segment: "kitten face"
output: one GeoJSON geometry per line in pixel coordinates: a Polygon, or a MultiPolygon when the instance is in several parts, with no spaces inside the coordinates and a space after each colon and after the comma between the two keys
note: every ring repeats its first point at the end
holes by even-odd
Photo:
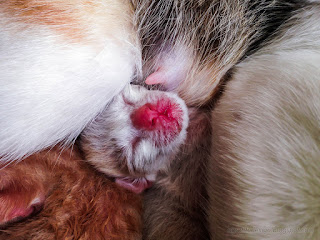
{"type": "Polygon", "coordinates": [[[116,97],[110,105],[90,124],[86,128],[82,133],[80,143],[85,155],[86,159],[93,164],[96,168],[112,177],[116,177],[116,181],[121,185],[127,186],[130,182],[137,185],[143,181],[144,188],[130,189],[136,192],[139,192],[150,184],[148,181],[153,181],[158,170],[163,169],[167,167],[171,157],[175,155],[186,136],[186,128],[188,124],[188,116],[187,109],[183,101],[176,94],[157,91],[148,91],[144,87],[128,85],[120,95],[116,97]]]}

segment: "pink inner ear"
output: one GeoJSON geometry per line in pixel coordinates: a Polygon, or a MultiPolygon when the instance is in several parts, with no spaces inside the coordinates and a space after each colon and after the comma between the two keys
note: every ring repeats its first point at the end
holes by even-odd
{"type": "Polygon", "coordinates": [[[0,225],[3,225],[9,222],[13,222],[17,220],[20,220],[29,216],[33,213],[37,211],[44,205],[45,196],[40,194],[30,201],[26,201],[27,196],[28,192],[16,192],[8,190],[9,191],[0,191],[0,202],[1,200],[0,209],[0,225]]]}
{"type": "Polygon", "coordinates": [[[9,214],[5,222],[10,221],[17,219],[25,218],[29,216],[34,212],[34,208],[30,206],[31,207],[14,207],[10,213],[9,214]]]}
{"type": "Polygon", "coordinates": [[[151,187],[152,186],[152,182],[149,181],[145,178],[136,178],[125,177],[121,178],[116,178],[115,182],[120,186],[133,192],[138,194],[142,192],[146,189],[151,187]]]}

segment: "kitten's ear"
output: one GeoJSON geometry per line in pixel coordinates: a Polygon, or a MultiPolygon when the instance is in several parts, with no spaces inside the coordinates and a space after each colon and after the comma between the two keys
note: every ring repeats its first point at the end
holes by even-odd
{"type": "Polygon", "coordinates": [[[45,195],[44,184],[40,181],[41,179],[33,177],[28,176],[28,174],[23,174],[18,168],[15,172],[11,167],[0,169],[0,226],[13,222],[22,220],[39,211],[42,207],[45,199],[45,195]]]}

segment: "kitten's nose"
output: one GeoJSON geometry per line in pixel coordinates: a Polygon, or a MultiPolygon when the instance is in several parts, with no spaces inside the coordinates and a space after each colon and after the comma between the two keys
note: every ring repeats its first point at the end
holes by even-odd
{"type": "Polygon", "coordinates": [[[155,131],[164,137],[168,140],[172,140],[180,133],[182,126],[182,121],[183,111],[180,105],[168,98],[164,98],[159,100],[158,102],[154,104],[148,103],[135,110],[131,115],[131,119],[133,126],[137,129],[145,131],[155,131]]]}
{"type": "Polygon", "coordinates": [[[151,130],[149,131],[155,130],[156,126],[158,122],[157,119],[162,116],[161,115],[152,105],[148,103],[137,109],[133,112],[131,116],[131,120],[133,124],[134,127],[138,129],[151,130]]]}

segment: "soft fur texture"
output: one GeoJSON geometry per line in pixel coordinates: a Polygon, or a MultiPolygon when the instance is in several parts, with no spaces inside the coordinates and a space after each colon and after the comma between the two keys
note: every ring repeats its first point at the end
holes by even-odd
{"type": "Polygon", "coordinates": [[[188,106],[196,106],[203,105],[216,93],[217,87],[228,71],[244,57],[258,49],[266,39],[272,38],[272,34],[276,33],[276,29],[298,9],[306,3],[302,0],[265,0],[261,1],[249,0],[210,0],[206,1],[200,0],[134,0],[134,4],[136,8],[135,17],[141,41],[143,65],[143,73],[148,83],[160,83],[164,89],[175,91],[185,100],[188,106]]]}
{"type": "Polygon", "coordinates": [[[139,71],[140,49],[132,21],[133,10],[131,4],[125,0],[109,0],[93,1],[77,0],[73,1],[51,0],[2,0],[0,4],[0,85],[0,152],[1,162],[19,159],[27,155],[60,142],[70,143],[78,136],[87,123],[91,121],[126,84],[130,82],[139,71]]]}
{"type": "Polygon", "coordinates": [[[136,177],[146,177],[153,181],[156,174],[160,169],[166,169],[170,163],[169,156],[176,154],[186,137],[186,129],[188,125],[188,111],[184,103],[176,94],[157,91],[150,91],[140,86],[128,85],[111,103],[99,116],[86,127],[81,136],[79,141],[87,160],[93,164],[96,168],[110,176],[121,177],[127,176],[136,177]],[[177,110],[181,117],[179,124],[181,128],[175,137],[169,141],[162,131],[156,129],[152,130],[137,129],[133,125],[131,118],[134,111],[146,104],[158,104],[163,102],[168,102],[168,109],[171,106],[177,106],[177,110]]]}
{"type": "MultiPolygon", "coordinates": [[[[78,41],[79,31],[72,27],[72,39],[64,30],[68,25],[52,23],[46,14],[38,14],[37,23],[15,19],[28,16],[28,10],[20,16],[17,12],[29,5],[18,5],[19,1],[1,1],[3,18],[1,38],[9,59],[0,61],[1,79],[5,83],[0,91],[1,100],[0,111],[0,152],[4,160],[20,157],[68,137],[72,140],[81,130],[126,83],[133,79],[141,84],[141,78],[134,78],[134,68],[140,69],[143,62],[142,72],[147,84],[160,84],[160,88],[178,92],[190,107],[204,105],[211,100],[222,80],[229,79],[217,106],[213,111],[212,132],[213,136],[211,157],[208,161],[209,177],[207,191],[209,195],[208,219],[211,239],[319,239],[318,200],[319,171],[317,162],[319,158],[319,68],[320,63],[319,1],[243,0],[239,1],[133,0],[135,22],[141,42],[142,57],[136,53],[136,33],[116,35],[125,48],[102,48],[106,35],[98,35],[97,42],[78,41]],[[101,54],[101,68],[87,64],[101,49],[113,51],[120,60],[115,62],[110,55],[101,54]],[[102,63],[109,64],[116,74],[110,77],[105,67],[102,63]],[[40,85],[42,76],[47,76],[49,85],[40,85]],[[105,79],[120,84],[111,88],[105,79]],[[22,30],[16,27],[28,25],[28,29],[22,30]],[[74,71],[85,77],[75,78],[74,71]],[[51,83],[60,87],[51,89],[51,83]],[[121,66],[128,66],[128,73],[121,66]],[[71,66],[70,70],[64,71],[66,66],[71,66]],[[56,43],[58,37],[64,39],[56,43]]],[[[174,165],[164,176],[165,181],[159,183],[149,196],[160,196],[161,204],[154,198],[149,198],[145,217],[151,225],[146,225],[145,234],[159,240],[173,236],[183,239],[203,231],[204,224],[195,229],[191,223],[199,216],[191,214],[187,204],[178,197],[184,185],[184,180],[177,184],[172,180],[189,170],[174,169],[174,165]],[[188,220],[183,228],[176,224],[183,216],[188,220]],[[169,210],[159,211],[160,217],[154,215],[155,206],[169,210]],[[191,232],[185,233],[187,227],[191,232]]],[[[122,16],[131,16],[129,4],[119,6],[115,19],[124,21],[110,21],[126,33],[131,27],[122,16]]],[[[197,195],[196,204],[190,208],[204,205],[197,195]]],[[[98,26],[84,19],[89,28],[98,26]]],[[[37,10],[43,13],[45,8],[37,6],[37,10]]],[[[197,181],[197,177],[189,179],[185,176],[188,181],[197,181]]],[[[92,16],[102,16],[91,10],[92,16]]],[[[38,1],[21,1],[27,3],[37,3],[38,1]]],[[[186,153],[185,159],[194,159],[186,153]]],[[[200,186],[207,183],[203,177],[200,186]]],[[[202,150],[196,147],[197,155],[202,150]]]]}
{"type": "MultiPolygon", "coordinates": [[[[2,183],[0,197],[2,204],[0,208],[0,224],[5,225],[2,236],[12,239],[65,239],[141,239],[141,207],[140,196],[128,193],[107,179],[106,175],[97,173],[81,160],[77,154],[67,150],[59,154],[57,149],[52,151],[39,153],[28,158],[19,163],[4,167],[0,173],[2,183]],[[38,216],[28,218],[42,207],[43,209],[38,216]],[[16,220],[29,218],[20,223],[15,223],[16,220]]],[[[176,94],[157,91],[150,91],[142,87],[128,85],[93,122],[86,127],[79,141],[86,160],[92,163],[94,168],[116,179],[117,184],[125,182],[118,180],[125,177],[143,181],[144,178],[153,182],[158,170],[166,168],[179,149],[186,137],[186,130],[188,123],[188,112],[184,103],[176,94]],[[153,111],[149,108],[150,116],[153,124],[152,128],[144,129],[135,128],[132,117],[136,110],[143,106],[156,107],[153,111]],[[176,121],[176,129],[167,128],[167,120],[176,121]],[[168,129],[169,135],[165,134],[168,129]]],[[[145,186],[134,188],[133,185],[140,185],[138,181],[136,184],[126,184],[127,188],[131,189],[145,190],[145,186]]]]}
{"type": "MultiPolygon", "coordinates": [[[[229,2],[230,9],[225,6],[221,8],[221,21],[232,22],[227,10],[231,10],[238,14],[236,20],[240,22],[242,10],[247,11],[243,19],[253,17],[255,23],[270,23],[265,25],[238,25],[238,31],[246,30],[258,32],[270,28],[265,37],[257,38],[253,37],[257,42],[249,47],[246,43],[240,51],[223,52],[230,63],[230,71],[224,77],[229,79],[224,85],[225,90],[212,112],[212,148],[208,163],[208,183],[201,175],[193,180],[202,178],[203,182],[197,184],[197,189],[204,185],[209,195],[209,203],[207,209],[210,239],[236,239],[240,240],[273,239],[308,239],[312,240],[319,239],[319,187],[320,183],[318,162],[320,158],[319,125],[320,101],[319,68],[320,64],[319,39],[319,5],[314,1],[309,6],[306,2],[272,1],[247,1],[246,4],[257,3],[253,8],[243,8],[245,1],[229,2]],[[279,12],[278,24],[272,25],[275,14],[279,12]],[[279,7],[289,4],[293,8],[289,9],[279,7]],[[234,66],[233,62],[244,61],[234,66]]],[[[165,184],[151,190],[146,196],[145,215],[145,239],[181,239],[202,239],[198,235],[204,225],[196,227],[191,223],[198,218],[199,211],[186,221],[190,209],[185,209],[186,201],[179,201],[179,194],[184,192],[174,180],[176,176],[183,176],[185,167],[174,170],[167,175],[165,184]]],[[[192,89],[193,84],[186,77],[186,83],[192,84],[187,87],[182,84],[177,88],[189,105],[194,99],[203,105],[213,92],[207,86],[212,84],[203,80],[203,90],[209,92],[197,97],[199,87],[192,89]],[[190,90],[190,95],[183,95],[190,90]]],[[[228,34],[234,34],[234,43],[228,46],[232,47],[247,39],[230,28],[228,34]]],[[[169,14],[180,13],[176,9],[185,5],[174,2],[167,9],[169,14]]],[[[169,29],[177,18],[172,17],[168,20],[162,20],[170,27],[164,28],[160,23],[157,28],[164,31],[169,29]]],[[[230,39],[227,34],[220,34],[222,44],[230,39]]],[[[187,173],[183,182],[190,182],[193,174],[187,173]]],[[[218,12],[219,6],[223,6],[223,1],[213,1],[218,12]]],[[[147,46],[147,57],[158,52],[154,51],[149,52],[147,46]]],[[[155,44],[149,49],[158,49],[159,45],[155,44]]],[[[201,202],[200,198],[196,205],[201,206],[205,201],[201,202]]],[[[185,159],[192,160],[192,155],[187,155],[185,159]]],[[[161,42],[161,36],[152,40],[161,42]]],[[[197,154],[201,155],[201,150],[197,148],[197,154]]],[[[185,199],[192,199],[193,193],[185,199]]],[[[154,4],[160,8],[162,3],[154,4]]],[[[204,238],[208,238],[203,230],[204,238]]],[[[146,36],[145,41],[150,41],[146,36]]]]}
{"type": "Polygon", "coordinates": [[[144,194],[143,239],[158,240],[162,239],[171,240],[180,240],[191,239],[204,240],[209,238],[209,234],[207,230],[207,224],[205,210],[207,206],[206,179],[206,166],[207,166],[211,142],[210,120],[210,116],[208,112],[204,110],[194,109],[189,109],[190,121],[187,138],[185,142],[180,148],[179,153],[175,156],[170,158],[171,163],[168,171],[162,171],[159,173],[154,186],[144,194]]]}
{"type": "Polygon", "coordinates": [[[35,207],[37,211],[43,208],[41,212],[24,221],[9,224],[0,231],[0,239],[15,240],[31,240],[78,239],[87,240],[98,239],[127,240],[141,239],[141,200],[140,196],[119,187],[85,163],[79,155],[77,150],[68,150],[51,149],[31,156],[23,161],[0,170],[0,190],[0,220],[3,224],[12,212],[20,210],[21,212],[30,207],[35,207]]]}
{"type": "Polygon", "coordinates": [[[320,141],[319,137],[320,109],[320,6],[308,7],[296,15],[280,29],[281,35],[270,44],[238,66],[217,107],[213,112],[213,139],[212,160],[210,166],[208,191],[211,201],[209,209],[212,239],[240,239],[247,240],[266,239],[315,240],[320,238],[320,206],[319,202],[320,190],[320,141]]]}
{"type": "Polygon", "coordinates": [[[103,0],[93,1],[78,0],[72,1],[50,0],[1,0],[0,5],[0,43],[1,47],[0,72],[0,126],[0,156],[2,162],[16,160],[62,141],[67,144],[72,142],[80,133],[86,124],[90,122],[127,83],[134,80],[141,84],[143,79],[147,78],[147,84],[160,83],[162,88],[177,92],[190,105],[201,105],[210,99],[228,70],[247,54],[260,46],[262,42],[272,34],[282,22],[292,15],[292,11],[302,6],[305,1],[258,1],[246,0],[236,1],[160,0],[103,0]]]}

